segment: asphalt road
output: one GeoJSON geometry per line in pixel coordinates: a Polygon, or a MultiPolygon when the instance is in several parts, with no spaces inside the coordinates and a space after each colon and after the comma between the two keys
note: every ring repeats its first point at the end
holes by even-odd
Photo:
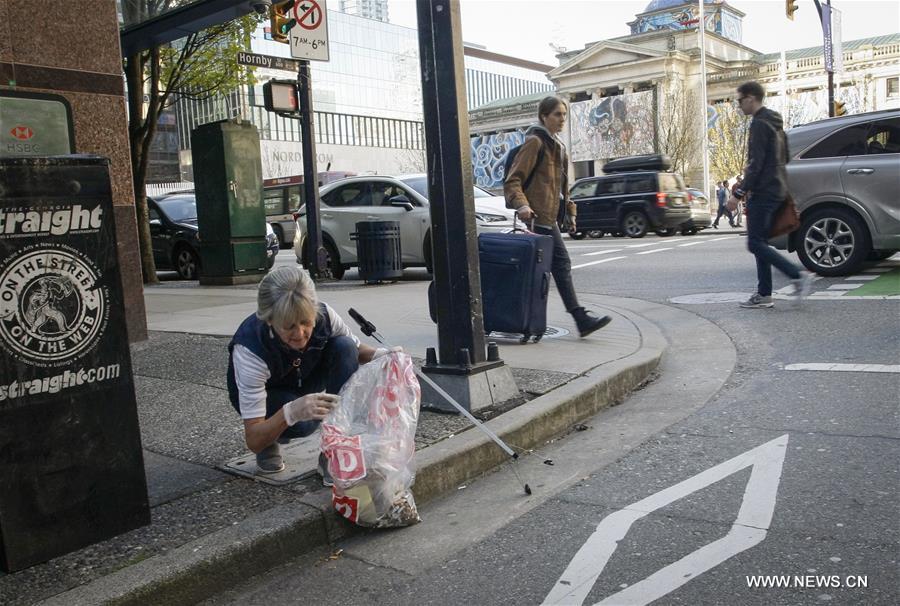
{"type": "MultiPolygon", "coordinates": [[[[594,417],[587,432],[574,433],[524,458],[524,472],[537,489],[535,497],[525,500],[508,470],[500,470],[421,510],[424,523],[407,530],[372,533],[340,544],[342,552],[309,554],[213,599],[210,603],[257,604],[607,604],[893,604],[900,603],[898,453],[900,386],[900,302],[882,298],[900,290],[900,257],[870,268],[859,277],[816,280],[812,299],[799,311],[781,299],[772,310],[741,310],[735,303],[755,290],[755,267],[740,234],[691,237],[587,240],[570,243],[577,290],[662,302],[715,323],[735,345],[738,365],[723,387],[707,401],[690,401],[689,386],[711,364],[677,326],[664,327],[673,347],[658,380],[619,406],[594,417]],[[659,411],[680,407],[687,411],[682,419],[652,434],[622,420],[620,409],[633,406],[659,411]],[[755,583],[779,583],[782,587],[758,587],[755,583]]],[[[775,289],[787,286],[787,280],[776,273],[775,289]]]]}

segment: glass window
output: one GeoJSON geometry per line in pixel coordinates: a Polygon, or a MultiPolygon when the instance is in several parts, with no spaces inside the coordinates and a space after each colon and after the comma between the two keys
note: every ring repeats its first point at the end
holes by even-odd
{"type": "Polygon", "coordinates": [[[886,78],[886,96],[889,98],[895,98],[900,96],[900,77],[886,78]]]}
{"type": "Polygon", "coordinates": [[[625,181],[623,177],[614,177],[610,178],[602,179],[598,182],[596,195],[615,194],[620,194],[625,192],[625,181]]]}
{"type": "Polygon", "coordinates": [[[866,135],[868,131],[869,124],[865,123],[844,128],[830,135],[821,141],[803,155],[804,159],[836,157],[855,155],[862,155],[866,153],[866,135]]]}
{"type": "Polygon", "coordinates": [[[627,184],[627,193],[642,193],[655,191],[655,180],[653,175],[640,175],[629,178],[627,184]]]}
{"type": "Polygon", "coordinates": [[[154,206],[150,205],[148,205],[148,216],[150,221],[156,220],[160,220],[160,216],[154,206]]]}
{"type": "Polygon", "coordinates": [[[390,206],[389,198],[404,193],[393,184],[384,182],[376,182],[371,184],[370,205],[373,206],[390,206]]]}
{"type": "Polygon", "coordinates": [[[575,184],[570,193],[570,197],[574,199],[576,198],[589,197],[594,196],[597,189],[597,181],[591,180],[590,181],[586,181],[575,184]]]}
{"type": "Polygon", "coordinates": [[[666,192],[682,191],[685,190],[685,185],[680,175],[671,173],[659,173],[657,176],[659,183],[659,191],[666,192]]]}
{"type": "Polygon", "coordinates": [[[900,118],[894,118],[873,122],[867,140],[867,154],[900,153],[900,118]]]}
{"type": "Polygon", "coordinates": [[[283,188],[276,188],[274,189],[264,190],[264,196],[263,198],[265,210],[267,216],[284,214],[284,192],[283,188]]]}
{"type": "Polygon", "coordinates": [[[371,202],[371,198],[367,195],[367,188],[365,183],[353,183],[336,188],[321,198],[322,202],[331,207],[369,206],[371,202]]]}
{"type": "Polygon", "coordinates": [[[287,188],[288,206],[288,211],[295,211],[302,205],[305,203],[304,198],[304,189],[302,186],[296,185],[287,188]]]}

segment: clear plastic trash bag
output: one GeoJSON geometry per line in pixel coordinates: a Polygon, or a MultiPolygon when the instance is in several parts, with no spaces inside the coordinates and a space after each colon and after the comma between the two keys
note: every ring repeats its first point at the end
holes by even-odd
{"type": "Polygon", "coordinates": [[[329,471],[333,479],[332,503],[338,514],[361,526],[381,528],[407,526],[420,521],[411,490],[415,475],[413,459],[415,451],[415,436],[421,399],[421,393],[411,357],[404,353],[392,353],[380,357],[360,367],[341,389],[339,405],[324,419],[321,428],[321,449],[327,457],[329,471]]]}

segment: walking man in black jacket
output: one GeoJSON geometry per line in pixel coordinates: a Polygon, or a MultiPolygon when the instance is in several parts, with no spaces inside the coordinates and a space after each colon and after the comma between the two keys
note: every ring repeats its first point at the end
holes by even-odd
{"type": "Polygon", "coordinates": [[[772,269],[773,265],[793,281],[798,303],[806,299],[811,285],[811,273],[801,270],[768,244],[768,236],[776,213],[788,195],[785,168],[787,153],[782,116],[762,105],[766,90],[756,81],[743,83],[737,90],[739,107],[744,114],[753,116],[749,132],[747,165],[745,169],[743,182],[733,193],[734,197],[744,202],[747,212],[747,248],[756,258],[758,284],[757,292],[740,305],[745,308],[773,308],[772,293],[772,269]]]}

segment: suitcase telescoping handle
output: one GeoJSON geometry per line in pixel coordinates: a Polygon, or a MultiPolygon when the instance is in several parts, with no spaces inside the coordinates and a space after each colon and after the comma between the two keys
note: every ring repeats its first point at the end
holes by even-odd
{"type": "MultiPolygon", "coordinates": [[[[520,231],[524,233],[534,233],[534,217],[532,217],[528,225],[522,228],[518,228],[516,224],[517,218],[517,213],[514,213],[512,232],[513,233],[520,231]]],[[[525,224],[523,220],[523,225],[525,224]]]]}

